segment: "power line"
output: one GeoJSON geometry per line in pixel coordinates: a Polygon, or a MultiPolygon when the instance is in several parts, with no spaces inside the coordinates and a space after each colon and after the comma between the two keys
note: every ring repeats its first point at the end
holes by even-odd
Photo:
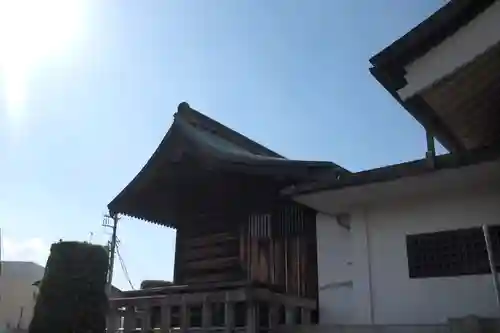
{"type": "Polygon", "coordinates": [[[124,261],[120,253],[118,244],[117,243],[116,249],[116,253],[118,257],[122,270],[132,290],[134,290],[135,289],[132,283],[127,269],[124,261]]]}

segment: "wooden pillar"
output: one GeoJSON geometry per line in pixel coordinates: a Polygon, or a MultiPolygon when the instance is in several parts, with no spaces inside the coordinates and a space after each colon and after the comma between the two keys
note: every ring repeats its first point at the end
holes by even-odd
{"type": "Polygon", "coordinates": [[[167,304],[162,304],[161,309],[161,333],[168,333],[170,329],[171,325],[171,307],[167,304]]]}
{"type": "Polygon", "coordinates": [[[202,305],[202,327],[204,331],[211,327],[212,325],[212,312],[211,303],[205,298],[202,305]]]}
{"type": "Polygon", "coordinates": [[[124,328],[123,332],[126,333],[130,333],[134,331],[136,327],[135,326],[135,307],[131,305],[127,305],[124,314],[124,328]]]}
{"type": "Polygon", "coordinates": [[[279,324],[279,305],[274,303],[270,303],[269,306],[269,327],[272,333],[274,329],[276,329],[279,324]]]}
{"type": "Polygon", "coordinates": [[[151,308],[149,305],[142,307],[141,318],[141,332],[150,332],[152,328],[151,327],[151,308]]]}
{"type": "Polygon", "coordinates": [[[107,333],[115,333],[118,331],[120,322],[120,315],[118,309],[111,305],[112,306],[107,316],[107,333]]]}
{"type": "Polygon", "coordinates": [[[311,323],[311,311],[310,309],[302,308],[301,311],[301,324],[304,325],[310,325],[311,323]]]}
{"type": "Polygon", "coordinates": [[[234,302],[233,302],[226,300],[225,305],[225,333],[229,333],[233,332],[235,326],[234,311],[235,313],[234,306],[235,308],[234,302]]]}
{"type": "Polygon", "coordinates": [[[187,332],[188,329],[190,325],[190,315],[189,310],[185,297],[182,297],[182,299],[180,309],[180,332],[183,333],[187,332]]]}
{"type": "Polygon", "coordinates": [[[256,303],[250,301],[245,304],[247,304],[246,315],[246,333],[256,333],[257,331],[257,314],[256,303]]]}
{"type": "Polygon", "coordinates": [[[286,307],[285,311],[285,321],[286,325],[295,325],[296,321],[295,320],[295,309],[292,307],[286,307]]]}

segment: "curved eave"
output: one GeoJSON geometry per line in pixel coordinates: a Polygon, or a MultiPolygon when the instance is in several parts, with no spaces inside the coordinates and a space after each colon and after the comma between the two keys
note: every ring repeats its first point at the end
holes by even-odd
{"type": "Polygon", "coordinates": [[[172,127],[171,127],[147,162],[133,179],[119,193],[107,206],[111,214],[123,214],[132,217],[141,219],[139,217],[128,214],[123,209],[119,208],[121,201],[131,192],[147,182],[148,178],[150,178],[155,168],[162,163],[160,162],[165,158],[165,154],[162,152],[165,150],[167,143],[172,131],[172,127]]]}
{"type": "MultiPolygon", "coordinates": [[[[125,188],[107,205],[111,214],[120,214],[175,228],[176,224],[173,212],[170,217],[163,214],[155,217],[151,212],[144,213],[144,208],[139,208],[134,205],[138,199],[148,194],[154,184],[164,181],[169,171],[175,173],[176,162],[183,162],[187,156],[190,162],[195,162],[200,171],[207,169],[246,175],[257,175],[277,179],[288,184],[314,179],[325,174],[340,173],[346,173],[346,170],[330,162],[317,162],[288,160],[272,152],[261,149],[262,154],[257,154],[246,148],[249,147],[254,151],[260,146],[253,146],[247,143],[239,144],[226,138],[233,133],[220,133],[204,130],[202,126],[193,125],[189,120],[189,116],[176,114],[173,124],[151,157],[141,170],[125,188]]],[[[218,129],[225,132],[226,128],[218,129]]]]}

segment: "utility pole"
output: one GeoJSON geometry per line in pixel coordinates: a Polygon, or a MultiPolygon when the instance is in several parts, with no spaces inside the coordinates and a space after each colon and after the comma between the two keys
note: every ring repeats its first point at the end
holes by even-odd
{"type": "Polygon", "coordinates": [[[110,257],[109,258],[108,279],[107,284],[108,282],[107,289],[108,295],[110,294],[111,290],[113,274],[115,254],[116,250],[117,238],[117,226],[119,219],[118,215],[115,213],[111,214],[105,215],[105,221],[103,224],[103,226],[112,228],[112,234],[110,243],[109,248],[110,257]],[[113,221],[111,226],[109,225],[108,220],[110,219],[113,221]]]}

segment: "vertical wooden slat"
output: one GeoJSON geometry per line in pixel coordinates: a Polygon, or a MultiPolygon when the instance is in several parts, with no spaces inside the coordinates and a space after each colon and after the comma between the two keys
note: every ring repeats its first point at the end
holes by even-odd
{"type": "Polygon", "coordinates": [[[297,236],[296,237],[296,267],[297,287],[297,295],[301,297],[301,280],[302,276],[301,265],[301,256],[300,245],[301,237],[297,236]]]}
{"type": "Polygon", "coordinates": [[[285,288],[285,292],[289,292],[289,282],[288,273],[289,275],[288,266],[288,237],[285,237],[284,240],[284,266],[285,288]]]}
{"type": "Polygon", "coordinates": [[[256,237],[258,238],[262,237],[262,226],[263,218],[261,214],[257,214],[257,219],[256,217],[257,223],[257,230],[256,237]]]}
{"type": "Polygon", "coordinates": [[[248,224],[247,235],[247,257],[248,273],[247,278],[248,280],[252,280],[252,257],[251,244],[252,246],[251,239],[251,234],[252,226],[250,222],[250,220],[248,224]]]}
{"type": "Polygon", "coordinates": [[[275,240],[271,237],[269,241],[269,255],[270,259],[269,264],[270,276],[270,280],[271,284],[275,284],[276,283],[275,270],[275,240]]]}
{"type": "Polygon", "coordinates": [[[297,294],[297,255],[296,244],[295,239],[296,241],[296,236],[292,236],[294,237],[290,237],[288,245],[289,251],[289,266],[288,264],[289,272],[289,279],[288,279],[290,287],[290,293],[291,293],[295,295],[297,294]]]}

